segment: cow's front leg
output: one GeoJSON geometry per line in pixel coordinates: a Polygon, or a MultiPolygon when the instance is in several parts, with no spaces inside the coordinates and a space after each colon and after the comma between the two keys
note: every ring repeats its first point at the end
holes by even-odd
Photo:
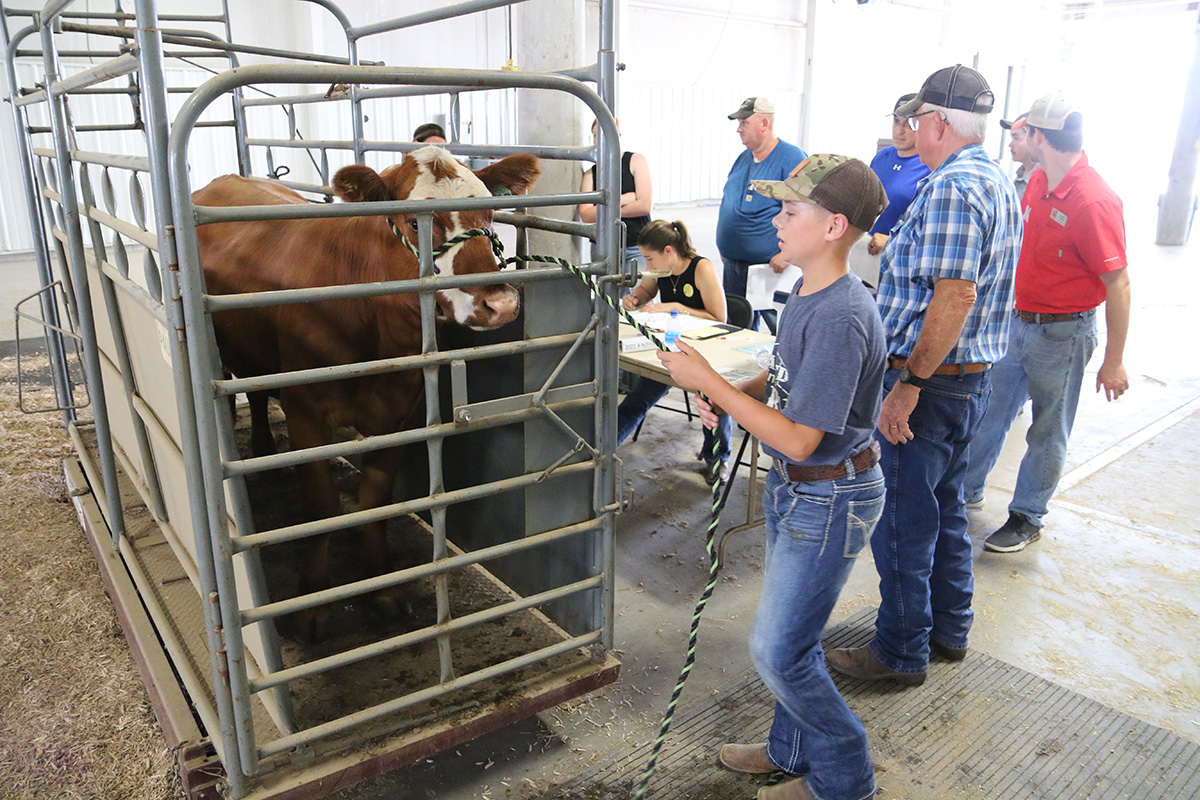
{"type": "MultiPolygon", "coordinates": [[[[332,470],[328,460],[302,463],[296,469],[305,519],[311,521],[337,516],[341,510],[340,496],[333,479],[332,470]]],[[[281,399],[286,417],[292,449],[297,450],[328,444],[332,441],[332,429],[319,414],[310,411],[306,404],[290,401],[286,390],[281,399]]],[[[322,534],[311,538],[305,564],[300,569],[299,594],[304,595],[330,588],[329,534],[322,534]]],[[[329,607],[323,605],[297,612],[294,617],[296,639],[302,642],[322,641],[328,635],[329,607]]]]}
{"type": "Polygon", "coordinates": [[[257,457],[277,454],[277,449],[270,425],[268,409],[269,393],[265,390],[246,393],[250,412],[251,426],[251,451],[253,456],[257,457]]]}
{"type": "MultiPolygon", "coordinates": [[[[379,507],[392,501],[394,483],[403,448],[389,448],[367,454],[363,457],[360,490],[360,509],[365,510],[379,507]]],[[[363,524],[362,569],[364,577],[372,577],[392,571],[396,568],[388,550],[386,535],[386,521],[380,521],[363,524]]],[[[402,601],[403,587],[394,586],[376,592],[371,599],[378,613],[389,620],[411,612],[411,604],[402,601]]]]}

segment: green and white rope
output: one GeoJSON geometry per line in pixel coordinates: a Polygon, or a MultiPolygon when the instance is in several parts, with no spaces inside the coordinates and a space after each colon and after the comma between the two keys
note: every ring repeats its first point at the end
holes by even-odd
{"type": "MultiPolygon", "coordinates": [[[[695,662],[700,622],[707,603],[715,591],[720,565],[715,545],[715,533],[720,521],[721,461],[716,457],[719,447],[719,437],[713,435],[710,481],[712,488],[710,520],[706,534],[705,548],[709,558],[708,581],[693,613],[684,665],[680,673],[653,744],[651,754],[634,794],[635,800],[642,800],[655,770],[657,761],[670,730],[679,700],[695,662]]],[[[454,246],[475,236],[487,236],[491,242],[494,253],[501,261],[501,266],[521,262],[549,263],[562,267],[582,281],[591,293],[601,298],[640,333],[648,338],[659,350],[668,350],[665,342],[646,326],[637,320],[610,294],[603,291],[596,280],[582,271],[577,265],[559,257],[531,255],[504,258],[502,244],[494,232],[486,229],[470,229],[451,238],[433,251],[434,259],[454,246]]],[[[389,218],[388,222],[396,236],[415,254],[420,255],[389,218]]]]}

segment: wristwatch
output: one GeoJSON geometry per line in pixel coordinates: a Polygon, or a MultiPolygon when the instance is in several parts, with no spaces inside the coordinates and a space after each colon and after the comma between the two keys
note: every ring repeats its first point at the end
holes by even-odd
{"type": "Polygon", "coordinates": [[[906,366],[899,371],[898,382],[911,385],[919,389],[925,385],[927,379],[919,377],[913,373],[910,368],[906,366]]]}

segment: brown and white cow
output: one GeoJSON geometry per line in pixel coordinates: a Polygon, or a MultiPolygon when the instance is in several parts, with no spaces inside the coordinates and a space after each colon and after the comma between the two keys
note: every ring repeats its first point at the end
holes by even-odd
{"type": "MultiPolygon", "coordinates": [[[[222,294],[391,281],[418,277],[418,259],[392,230],[384,216],[220,223],[199,227],[200,252],[209,293],[222,294]]],[[[213,315],[217,341],[225,367],[239,378],[419,354],[421,331],[417,294],[405,294],[220,312],[213,315]]],[[[338,428],[353,428],[365,436],[393,433],[405,425],[423,400],[423,378],[419,370],[284,388],[279,392],[293,450],[329,444],[338,428]]],[[[402,162],[378,173],[363,165],[348,166],[338,171],[332,186],[347,202],[481,197],[505,191],[524,194],[540,174],[536,157],[513,155],[474,173],[438,147],[427,147],[409,154],[402,162]]],[[[477,329],[495,328],[517,319],[519,293],[509,284],[442,290],[436,296],[441,318],[477,329]]],[[[222,177],[192,195],[195,204],[205,206],[263,205],[306,202],[298,195],[276,184],[231,175],[222,177]]],[[[297,467],[306,517],[319,520],[340,513],[340,501],[329,462],[319,461],[297,467]]],[[[401,454],[394,448],[364,455],[359,497],[362,510],[389,503],[401,454]]],[[[434,261],[439,275],[493,273],[499,268],[487,237],[477,236],[453,247],[434,261]]],[[[492,211],[464,211],[434,214],[434,248],[467,229],[492,227],[492,211]]],[[[380,574],[390,569],[383,522],[364,525],[362,561],[365,575],[380,574]]],[[[301,593],[330,587],[328,536],[318,536],[300,581],[301,593]]],[[[320,638],[328,612],[322,608],[297,618],[300,638],[320,638]]],[[[416,249],[416,215],[395,215],[392,220],[416,249]]],[[[384,592],[376,598],[385,611],[395,611],[394,593],[384,592]]]]}

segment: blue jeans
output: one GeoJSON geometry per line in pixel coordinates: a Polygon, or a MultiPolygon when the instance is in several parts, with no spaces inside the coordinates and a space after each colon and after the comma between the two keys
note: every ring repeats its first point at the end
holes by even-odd
{"type": "Polygon", "coordinates": [[[971,501],[982,499],[987,476],[997,461],[1012,422],[1027,399],[1033,399],[1032,421],[1026,436],[1027,449],[1020,466],[1010,511],[1022,514],[1034,525],[1042,528],[1049,502],[1063,473],[1068,443],[1077,409],[1084,372],[1097,343],[1095,309],[1076,319],[1043,324],[1022,322],[1018,316],[1012,320],[1007,354],[993,366],[992,375],[994,390],[979,430],[968,451],[969,464],[964,485],[965,499],[971,501]]]}
{"type": "Polygon", "coordinates": [[[806,774],[806,786],[817,800],[864,800],[875,793],[874,773],[863,725],[843,701],[826,668],[820,637],[855,561],[879,519],[884,507],[884,480],[878,465],[851,477],[818,483],[797,483],[783,478],[776,466],[766,481],[763,503],[767,526],[767,551],[762,593],[751,641],[754,666],[777,701],[768,743],[768,757],[778,768],[793,774],[806,774]]]}
{"type": "MultiPolygon", "coordinates": [[[[987,407],[991,381],[988,370],[970,375],[933,375],[924,386],[909,421],[915,439],[905,444],[893,445],[877,433],[887,493],[884,515],[870,542],[880,580],[881,599],[872,651],[889,669],[909,673],[924,673],[928,662],[930,637],[951,648],[965,648],[973,617],[971,606],[973,594],[972,553],[962,488],[966,467],[966,452],[987,407]]],[[[900,374],[891,368],[885,373],[883,391],[886,397],[900,374]]]]}
{"type": "MultiPolygon", "coordinates": [[[[722,257],[724,267],[723,280],[723,290],[728,295],[746,296],[748,279],[748,269],[750,262],[731,259],[722,257]]],[[[764,321],[773,336],[777,331],[777,311],[773,308],[753,311],[750,329],[758,330],[760,320],[764,321]]]]}
{"type": "MultiPolygon", "coordinates": [[[[622,444],[636,429],[650,409],[669,391],[670,386],[639,375],[635,380],[632,388],[619,405],[617,411],[617,445],[622,444]]],[[[725,462],[731,453],[732,419],[723,413],[719,418],[717,429],[717,454],[713,456],[713,432],[705,426],[703,430],[703,443],[702,454],[705,461],[711,464],[714,459],[725,462]]]]}

